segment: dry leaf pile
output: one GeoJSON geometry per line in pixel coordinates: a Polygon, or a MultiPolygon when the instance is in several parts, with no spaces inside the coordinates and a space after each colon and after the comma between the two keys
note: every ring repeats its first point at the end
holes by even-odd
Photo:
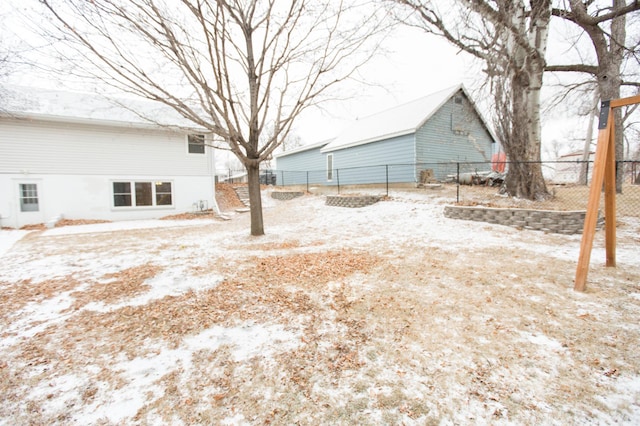
{"type": "Polygon", "coordinates": [[[88,219],[62,219],[55,223],[55,227],[73,226],[80,225],[96,224],[105,223],[112,223],[108,220],[88,219]]]}
{"type": "Polygon", "coordinates": [[[71,309],[76,310],[81,308],[87,304],[93,302],[101,302],[108,305],[123,301],[143,293],[150,288],[144,281],[152,278],[158,274],[162,269],[161,267],[147,263],[147,264],[125,269],[119,272],[106,274],[97,282],[92,284],[87,288],[70,294],[74,301],[71,309]]]}
{"type": "Polygon", "coordinates": [[[211,210],[207,210],[207,211],[195,213],[184,213],[166,216],[159,219],[163,220],[190,220],[208,218],[208,219],[215,218],[217,215],[211,210]]]}
{"type": "Polygon", "coordinates": [[[35,283],[30,279],[19,281],[15,283],[4,282],[0,281],[0,316],[3,326],[7,326],[10,314],[19,310],[29,303],[33,303],[42,302],[64,292],[70,291],[80,285],[80,282],[72,276],[65,277],[46,280],[35,283]]]}
{"type": "Polygon", "coordinates": [[[216,191],[216,200],[220,209],[222,212],[235,210],[237,208],[242,208],[246,207],[240,200],[237,195],[237,194],[233,188],[235,185],[227,183],[216,183],[215,189],[216,191]]]}

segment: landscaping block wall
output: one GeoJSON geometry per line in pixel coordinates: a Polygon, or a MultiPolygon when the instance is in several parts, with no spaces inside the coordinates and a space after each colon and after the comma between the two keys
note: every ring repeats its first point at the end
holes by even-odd
{"type": "Polygon", "coordinates": [[[303,192],[295,191],[274,191],[271,193],[271,197],[278,200],[284,200],[282,201],[290,200],[303,195],[303,192]]]}
{"type": "Polygon", "coordinates": [[[380,200],[380,196],[327,196],[325,204],[329,206],[345,207],[356,208],[363,207],[374,204],[380,200]]]}
{"type": "Polygon", "coordinates": [[[494,208],[478,206],[446,206],[444,212],[445,217],[456,219],[479,221],[510,226],[523,229],[538,230],[546,232],[565,234],[580,234],[583,230],[586,211],[556,211],[504,208],[494,208]]]}

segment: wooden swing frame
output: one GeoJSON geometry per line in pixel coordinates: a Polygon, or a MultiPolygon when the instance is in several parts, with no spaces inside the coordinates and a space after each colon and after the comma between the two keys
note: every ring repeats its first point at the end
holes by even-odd
{"type": "Polygon", "coordinates": [[[615,130],[613,109],[640,103],[640,95],[602,102],[599,119],[599,131],[590,190],[582,237],[574,287],[575,291],[586,291],[586,282],[597,222],[602,188],[604,182],[605,204],[605,233],[606,267],[616,267],[616,170],[615,147],[615,130]]]}

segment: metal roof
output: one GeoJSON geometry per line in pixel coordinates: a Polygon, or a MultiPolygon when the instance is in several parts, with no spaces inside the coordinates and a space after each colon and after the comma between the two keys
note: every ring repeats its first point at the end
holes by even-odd
{"type": "Polygon", "coordinates": [[[4,116],[69,123],[84,124],[96,124],[108,126],[154,128],[176,128],[205,131],[203,129],[181,116],[178,112],[167,106],[160,103],[142,99],[109,98],[95,93],[84,93],[63,91],[22,86],[5,86],[0,97],[0,114],[4,116]]]}
{"type": "Polygon", "coordinates": [[[274,158],[279,158],[305,151],[321,147],[330,143],[333,139],[329,139],[318,142],[306,145],[290,150],[278,153],[274,155],[274,158]]]}
{"type": "Polygon", "coordinates": [[[419,128],[454,95],[461,90],[466,91],[461,84],[438,91],[429,95],[384,111],[357,120],[349,126],[330,143],[323,148],[321,152],[328,152],[413,133],[419,128]]]}

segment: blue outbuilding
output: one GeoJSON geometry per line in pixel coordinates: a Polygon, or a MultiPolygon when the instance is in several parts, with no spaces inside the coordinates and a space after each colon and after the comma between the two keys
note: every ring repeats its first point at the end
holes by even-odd
{"type": "Polygon", "coordinates": [[[460,163],[489,163],[498,142],[463,85],[457,85],[382,112],[357,120],[335,138],[282,153],[276,156],[277,181],[278,185],[296,185],[300,184],[341,185],[389,183],[418,183],[425,170],[437,180],[444,179],[447,174],[455,173],[455,164],[460,163]]]}

